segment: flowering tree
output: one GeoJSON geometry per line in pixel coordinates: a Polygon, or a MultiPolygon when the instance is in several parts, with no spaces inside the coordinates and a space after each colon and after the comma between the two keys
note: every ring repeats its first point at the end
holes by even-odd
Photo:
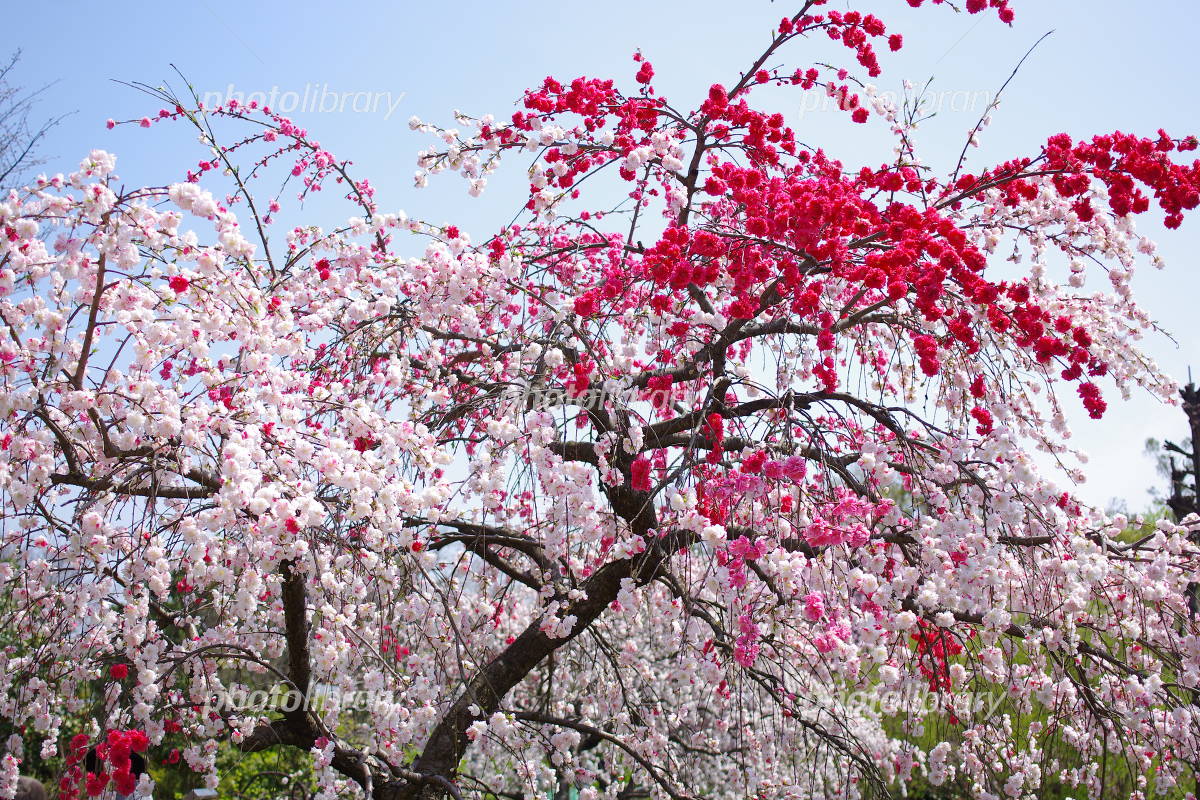
{"type": "MultiPolygon", "coordinates": [[[[913,153],[913,108],[893,109],[844,69],[775,66],[805,41],[828,38],[850,49],[865,77],[879,75],[877,45],[903,46],[877,17],[806,2],[774,30],[766,50],[689,112],[661,98],[640,55],[632,92],[600,79],[545,80],[509,120],[458,118],[459,131],[412,123],[440,137],[417,175],[457,170],[477,194],[503,157],[534,154],[525,216],[476,245],[466,233],[378,210],[371,185],[275,111],[233,103],[209,110],[167,94],[154,123],[194,124],[208,151],[196,170],[171,186],[122,189],[110,155],[95,150],[75,174],[43,179],[0,203],[0,485],[3,501],[5,628],[22,636],[3,650],[0,711],[43,758],[68,755],[60,797],[131,788],[130,751],[209,774],[221,746],[310,750],[328,796],[419,797],[829,797],[886,795],[915,780],[955,784],[981,797],[1036,797],[1051,784],[1099,797],[1123,774],[1128,793],[1190,782],[1200,755],[1200,642],[1185,592],[1198,557],[1184,530],[1168,523],[1139,539],[1038,476],[1029,452],[1065,453],[1060,395],[1101,417],[1103,386],[1175,391],[1132,344],[1149,322],[1127,289],[1135,262],[1155,252],[1130,221],[1154,207],[1172,228],[1200,201],[1200,163],[1183,164],[1197,140],[1115,133],[1084,141],[1053,135],[1039,152],[984,170],[935,175],[913,153]],[[893,159],[855,169],[799,142],[780,114],[758,109],[755,92],[767,85],[826,90],[854,123],[888,124],[898,143],[893,159]],[[233,665],[308,697],[320,686],[345,690],[271,711],[220,705],[233,665]],[[344,226],[276,228],[282,200],[332,187],[359,208],[344,226]],[[114,774],[83,770],[78,754],[93,745],[114,774]],[[1022,267],[1015,280],[992,277],[1000,254],[1022,267]],[[95,724],[68,742],[64,722],[82,714],[95,724]],[[368,708],[348,709],[345,691],[375,691],[368,708]],[[1103,269],[1113,293],[1083,289],[1103,269]],[[398,254],[413,235],[425,248],[417,258],[398,254]],[[283,190],[262,188],[281,170],[283,190]]],[[[966,10],[1013,18],[1005,0],[967,0],[966,10]]],[[[10,788],[22,753],[13,741],[3,767],[10,788]]]]}

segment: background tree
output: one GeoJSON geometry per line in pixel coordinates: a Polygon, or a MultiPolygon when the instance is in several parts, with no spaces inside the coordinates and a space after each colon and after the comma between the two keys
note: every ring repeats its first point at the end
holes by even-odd
{"type": "MultiPolygon", "coordinates": [[[[1168,492],[1163,502],[1175,520],[1181,522],[1190,516],[1200,514],[1197,489],[1200,484],[1200,451],[1195,444],[1200,438],[1200,391],[1189,379],[1189,383],[1180,389],[1181,404],[1191,434],[1177,442],[1148,440],[1146,448],[1148,454],[1156,458],[1160,474],[1168,481],[1168,492]]],[[[1200,614],[1200,597],[1197,593],[1198,584],[1190,583],[1189,590],[1192,615],[1200,614]]]]}
{"type": "Polygon", "coordinates": [[[35,112],[37,100],[46,87],[30,91],[22,88],[15,83],[16,71],[20,57],[19,49],[11,55],[7,63],[0,65],[0,194],[17,186],[38,166],[45,162],[38,157],[38,148],[45,136],[61,118],[51,118],[40,121],[41,117],[35,112]]]}
{"type": "Polygon", "coordinates": [[[1200,514],[1200,507],[1197,503],[1197,488],[1200,484],[1200,450],[1196,449],[1195,443],[1200,440],[1200,391],[1190,381],[1180,392],[1182,407],[1188,423],[1189,435],[1178,442],[1164,441],[1160,444],[1155,439],[1148,443],[1148,449],[1158,456],[1160,471],[1169,481],[1169,493],[1165,501],[1177,521],[1191,514],[1200,514]]]}
{"type": "MultiPolygon", "coordinates": [[[[309,753],[323,793],[403,798],[891,796],[913,781],[958,786],[979,797],[1039,797],[1051,790],[1110,797],[1117,762],[1129,796],[1177,787],[1198,760],[1200,649],[1185,590],[1199,564],[1188,531],[1166,520],[1139,539],[1038,476],[1030,452],[1066,453],[1060,398],[1074,394],[1095,419],[1105,414],[1101,385],[1176,391],[1132,345],[1149,320],[1129,296],[1131,266],[1154,249],[1129,222],[1155,206],[1171,228],[1200,203],[1197,139],[1115,133],[1081,141],[1055,134],[1038,153],[986,169],[935,175],[913,152],[913,118],[824,60],[781,67],[796,47],[847,47],[864,79],[880,74],[878,45],[903,46],[877,17],[807,2],[779,23],[761,52],[689,111],[656,93],[653,66],[639,55],[629,91],[606,79],[544,80],[505,121],[460,115],[453,130],[412,122],[438,138],[417,175],[456,170],[477,194],[503,159],[533,155],[525,214],[479,244],[455,225],[435,226],[376,208],[371,184],[277,112],[232,103],[210,110],[162,91],[161,109],[134,124],[193,124],[206,149],[201,163],[172,185],[123,188],[111,154],[94,150],[76,173],[39,182],[0,205],[0,485],[12,629],[38,636],[38,649],[5,648],[0,712],[23,731],[29,757],[64,757],[63,797],[81,796],[109,779],[83,773],[74,754],[103,740],[123,792],[130,752],[178,746],[178,761],[214,784],[223,743],[251,753],[282,747],[309,753]],[[854,169],[799,141],[780,113],[759,107],[769,87],[830,92],[852,123],[886,123],[898,142],[889,160],[854,169]],[[377,694],[357,718],[342,701],[245,711],[218,704],[234,665],[308,698],[317,684],[377,694]],[[357,207],[344,225],[276,227],[284,202],[332,188],[357,207]],[[996,279],[990,262],[1001,255],[1022,266],[1022,278],[996,279]],[[1111,292],[1086,288],[1097,263],[1111,292]],[[88,729],[68,742],[64,725],[82,717],[88,729]],[[102,703],[79,699],[101,680],[102,703]]],[[[1013,19],[1006,1],[970,0],[965,9],[1013,19]]]]}

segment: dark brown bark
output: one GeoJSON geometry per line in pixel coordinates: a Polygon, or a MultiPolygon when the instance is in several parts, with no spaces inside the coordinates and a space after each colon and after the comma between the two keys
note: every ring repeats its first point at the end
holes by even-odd
{"type": "MultiPolygon", "coordinates": [[[[678,531],[653,541],[641,554],[606,564],[582,585],[587,597],[567,607],[562,616],[573,615],[578,618],[569,636],[552,640],[541,629],[540,621],[532,622],[513,643],[479,671],[438,724],[412,769],[423,775],[436,775],[451,779],[469,744],[465,731],[476,721],[486,719],[498,710],[504,697],[553,652],[571,641],[588,628],[617,597],[625,578],[631,578],[640,586],[653,579],[674,551],[693,540],[690,532],[678,531]],[[477,707],[477,713],[472,713],[471,706],[477,707]]],[[[615,512],[630,524],[633,533],[644,536],[655,527],[655,515],[647,495],[623,486],[606,490],[615,512]]],[[[394,797],[414,800],[444,796],[444,787],[426,783],[412,786],[394,797]]]]}

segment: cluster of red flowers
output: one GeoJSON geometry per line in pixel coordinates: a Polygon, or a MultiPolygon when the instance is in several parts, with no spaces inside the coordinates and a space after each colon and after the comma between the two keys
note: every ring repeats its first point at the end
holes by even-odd
{"type": "Polygon", "coordinates": [[[652,465],[649,459],[642,457],[633,461],[630,466],[631,474],[631,485],[634,490],[644,492],[650,491],[653,487],[651,472],[652,465]]]}
{"type": "Polygon", "coordinates": [[[1036,197],[1039,189],[1032,176],[1049,174],[1058,193],[1065,198],[1079,197],[1072,209],[1085,223],[1094,219],[1095,211],[1089,198],[1083,196],[1096,179],[1108,189],[1110,209],[1117,215],[1145,213],[1150,207],[1150,199],[1137,184],[1150,191],[1165,215],[1165,226],[1175,229],[1182,223],[1183,212],[1200,206],[1200,159],[1188,165],[1177,164],[1170,159],[1169,153],[1194,151],[1200,143],[1193,135],[1177,141],[1160,129],[1154,139],[1119,132],[1093,137],[1090,142],[1076,142],[1066,133],[1049,138],[1039,159],[1015,159],[977,176],[963,174],[949,191],[968,192],[985,185],[998,187],[1007,205],[1013,206],[1036,197]]]}
{"type": "MultiPolygon", "coordinates": [[[[638,293],[633,285],[644,280],[666,292],[651,295],[651,306],[662,315],[673,310],[679,319],[666,323],[667,334],[685,340],[692,332],[684,292],[720,283],[729,292],[722,313],[728,318],[753,319],[775,294],[797,319],[811,319],[822,355],[813,374],[828,391],[836,388],[837,320],[821,309],[825,272],[862,286],[862,305],[910,300],[932,328],[910,334],[922,373],[932,376],[940,372],[943,351],[960,347],[968,356],[981,348],[977,310],[993,332],[1008,336],[1043,366],[1058,361],[1063,380],[1079,381],[1106,373],[1109,366],[1092,352],[1089,333],[1069,317],[1043,309],[1023,283],[994,282],[982,277],[987,257],[945,211],[991,189],[1010,207],[1035,198],[1047,175],[1062,198],[1073,198],[1081,221],[1095,216],[1087,194],[1095,182],[1105,186],[1114,214],[1138,213],[1149,209],[1150,193],[1175,227],[1183,211],[1200,205],[1200,163],[1176,165],[1168,154],[1196,148],[1195,139],[1175,141],[1161,131],[1155,140],[1118,133],[1075,144],[1066,134],[1050,138],[1040,158],[1015,160],[978,176],[964,175],[943,185],[906,166],[863,169],[851,174],[821,151],[801,150],[781,114],[755,111],[746,101],[752,87],[769,81],[813,88],[821,75],[815,67],[785,77],[761,70],[731,91],[715,83],[697,114],[713,153],[737,149],[746,161],[712,160],[708,176],[691,185],[707,199],[704,223],[683,216],[637,259],[616,258],[597,270],[597,284],[578,293],[574,310],[584,319],[621,311],[638,293]],[[898,194],[941,198],[936,204],[900,202],[898,194]],[[784,154],[794,157],[790,166],[782,166],[784,154]]],[[[550,77],[524,97],[527,111],[515,114],[512,125],[482,131],[507,146],[520,146],[519,134],[567,113],[581,115],[586,132],[611,131],[611,145],[583,148],[548,147],[542,183],[568,190],[582,174],[647,146],[666,109],[649,86],[654,69],[637,55],[643,95],[625,98],[611,82],[579,77],[566,85],[550,77]]],[[[871,40],[887,35],[885,25],[872,15],[833,11],[784,19],[777,28],[779,41],[820,29],[857,50],[862,64],[876,70],[871,40]]],[[[1097,387],[1086,383],[1079,391],[1090,414],[1097,417],[1105,408],[1097,387]]],[[[966,7],[972,14],[992,8],[1007,22],[1013,17],[1005,0],[975,1],[966,7]]],[[[633,197],[646,191],[647,176],[623,164],[620,177],[637,185],[633,197]]],[[[991,414],[981,407],[971,412],[981,433],[992,430],[991,414]]],[[[830,84],[845,109],[856,109],[859,99],[830,84]]],[[[577,392],[587,377],[576,373],[571,380],[577,392]]],[[[661,175],[664,186],[679,175],[661,175]]],[[[674,137],[689,135],[680,127],[674,137]]]]}
{"type": "Polygon", "coordinates": [[[66,769],[59,783],[59,799],[64,800],[79,800],[81,785],[87,797],[98,797],[111,782],[120,794],[131,794],[136,787],[137,778],[132,771],[132,754],[144,752],[149,745],[149,739],[143,731],[135,729],[109,731],[104,740],[92,746],[86,734],[78,734],[71,739],[66,758],[66,769]],[[89,751],[94,753],[96,771],[84,771],[89,751]]]}
{"type": "MultiPolygon", "coordinates": [[[[942,186],[909,167],[865,168],[852,175],[820,151],[802,151],[781,114],[757,112],[746,102],[751,87],[773,81],[812,89],[821,75],[815,66],[784,77],[762,69],[731,90],[713,84],[696,118],[714,152],[735,148],[746,157],[742,165],[729,159],[711,164],[710,174],[693,187],[710,197],[706,224],[681,219],[644,251],[639,275],[608,268],[595,288],[580,292],[574,309],[582,317],[598,317],[628,301],[631,280],[646,279],[674,293],[723,282],[732,287],[724,313],[729,318],[752,318],[760,312],[766,287],[790,300],[790,312],[802,318],[819,316],[823,283],[815,274],[827,272],[862,285],[865,304],[909,298],[928,321],[944,325],[942,332],[914,333],[913,343],[923,373],[934,376],[941,366],[940,352],[958,346],[970,355],[980,348],[976,309],[981,309],[992,331],[1009,336],[1043,365],[1059,360],[1063,379],[1077,381],[1107,372],[1107,365],[1091,352],[1088,333],[1068,317],[1053,315],[1031,298],[1028,286],[984,279],[985,256],[944,211],[993,188],[1009,206],[1035,198],[1046,174],[1062,197],[1073,198],[1080,218],[1086,221],[1096,213],[1085,195],[1096,182],[1106,187],[1114,214],[1138,213],[1149,209],[1148,190],[1166,213],[1168,226],[1177,226],[1183,211],[1200,205],[1200,164],[1176,165],[1167,154],[1196,148],[1195,139],[1176,141],[1160,131],[1157,140],[1117,133],[1077,144],[1064,134],[1051,138],[1039,159],[1018,159],[978,176],[964,175],[942,186]],[[899,192],[942,198],[938,204],[920,206],[897,201],[899,192]],[[791,167],[782,166],[783,154],[795,157],[791,167]]],[[[545,179],[566,190],[585,172],[646,146],[666,110],[649,86],[654,70],[639,56],[638,82],[648,87],[641,96],[626,98],[610,82],[579,77],[566,86],[551,77],[524,97],[529,114],[517,113],[511,126],[483,131],[507,145],[518,145],[516,134],[567,113],[579,114],[588,133],[611,127],[612,144],[595,148],[547,149],[545,179]]],[[[819,29],[855,50],[873,75],[877,68],[871,41],[887,35],[885,24],[870,14],[832,11],[783,19],[778,27],[778,42],[819,29]]],[[[819,323],[821,359],[814,372],[828,389],[837,385],[833,358],[838,320],[819,323]]],[[[971,14],[993,8],[1005,23],[1013,18],[1006,0],[974,0],[966,5],[971,14]]],[[[844,108],[864,111],[845,88],[828,85],[844,108]]],[[[1080,389],[1091,414],[1104,411],[1096,388],[1080,389]]],[[[622,165],[621,177],[638,185],[633,196],[640,197],[647,178],[622,165]]],[[[653,296],[656,311],[680,307],[668,293],[653,296]]],[[[667,332],[684,339],[692,328],[684,315],[667,332]]],[[[992,428],[983,410],[974,413],[981,430],[992,428]]],[[[892,36],[888,46],[897,49],[903,42],[892,36]]]]}
{"type": "MultiPolygon", "coordinates": [[[[547,77],[540,90],[528,90],[524,95],[524,108],[546,115],[559,114],[570,112],[583,116],[585,128],[590,131],[603,127],[607,116],[619,96],[612,80],[577,78],[565,86],[553,77],[547,77]]],[[[514,112],[512,125],[518,130],[533,130],[533,124],[530,116],[522,112],[514,112]]],[[[505,128],[495,131],[503,143],[516,137],[514,132],[505,128]]],[[[486,137],[491,135],[492,131],[485,127],[481,133],[486,137]]]]}
{"type": "MultiPolygon", "coordinates": [[[[965,9],[972,14],[980,13],[990,7],[997,10],[1000,20],[1006,23],[1011,23],[1014,18],[1014,14],[1009,6],[1008,0],[966,0],[965,9]]],[[[925,0],[908,0],[909,5],[916,8],[924,4],[925,0]]],[[[931,0],[936,5],[947,1],[945,0],[931,0]]]]}
{"type": "Polygon", "coordinates": [[[930,691],[949,691],[952,687],[949,671],[948,656],[955,656],[961,653],[963,649],[950,631],[939,628],[924,620],[918,619],[919,628],[917,633],[911,635],[916,651],[927,658],[918,662],[921,673],[929,682],[930,691]]]}
{"type": "Polygon", "coordinates": [[[1090,416],[1095,419],[1101,418],[1107,407],[1106,403],[1101,399],[1101,394],[1099,389],[1094,383],[1088,382],[1084,382],[1078,388],[1078,392],[1090,416]]]}
{"type": "MultiPolygon", "coordinates": [[[[803,30],[826,25],[825,30],[830,39],[840,42],[855,52],[858,63],[867,69],[870,77],[877,77],[882,73],[870,39],[886,36],[886,27],[882,21],[870,14],[863,15],[856,11],[841,12],[834,10],[823,16],[803,17],[799,20],[786,19],[781,22],[779,29],[781,33],[788,34],[797,29],[803,30]]],[[[894,50],[899,49],[899,41],[892,37],[889,41],[889,46],[894,50]]]]}
{"type": "Polygon", "coordinates": [[[701,433],[704,437],[710,449],[706,459],[708,463],[713,464],[719,463],[723,454],[724,428],[724,420],[720,413],[709,413],[706,419],[706,423],[702,426],[701,433]]]}
{"type": "Polygon", "coordinates": [[[1149,199],[1135,186],[1135,181],[1151,190],[1160,207],[1166,212],[1165,226],[1176,229],[1182,222],[1183,212],[1200,206],[1200,159],[1187,166],[1173,163],[1166,154],[1176,150],[1183,152],[1197,149],[1196,137],[1175,141],[1160,129],[1156,140],[1119,132],[1094,138],[1089,142],[1076,143],[1066,134],[1059,134],[1048,141],[1045,151],[1047,169],[1057,172],[1054,181],[1059,193],[1068,198],[1083,193],[1088,185],[1087,175],[1095,177],[1108,187],[1110,208],[1117,214],[1141,213],[1149,209],[1149,199]]]}
{"type": "MultiPolygon", "coordinates": [[[[764,114],[749,107],[744,92],[734,101],[722,84],[713,84],[709,90],[707,98],[698,111],[712,123],[707,134],[717,143],[738,143],[754,163],[775,164],[779,162],[778,149],[793,156],[798,152],[793,131],[785,125],[782,113],[764,114]]],[[[787,81],[804,89],[813,88],[819,74],[814,67],[802,73],[798,72],[787,81]]],[[[756,75],[756,83],[766,83],[771,80],[771,75],[764,71],[756,75]]]]}
{"type": "Polygon", "coordinates": [[[357,436],[353,441],[353,446],[356,451],[360,453],[375,449],[379,446],[379,441],[371,436],[357,436]]]}
{"type": "MultiPolygon", "coordinates": [[[[987,259],[959,227],[935,208],[923,210],[894,201],[882,209],[865,195],[871,189],[919,191],[926,187],[912,169],[864,171],[853,180],[843,177],[838,163],[801,153],[803,167],[776,177],[760,169],[727,163],[717,164],[704,189],[740,217],[749,236],[724,236],[712,230],[670,226],[643,259],[644,276],[677,292],[690,285],[703,287],[728,277],[734,290],[726,314],[747,319],[758,314],[764,286],[769,282],[776,294],[791,296],[790,311],[800,317],[817,317],[823,282],[805,275],[817,264],[828,264],[835,275],[862,285],[870,302],[894,301],[909,295],[916,308],[931,322],[944,320],[945,335],[914,334],[914,347],[925,375],[936,375],[940,367],[939,351],[957,344],[972,354],[980,348],[971,307],[950,308],[948,297],[957,295],[984,309],[989,326],[998,333],[1009,333],[1019,346],[1032,352],[1039,364],[1064,359],[1063,379],[1071,380],[1104,373],[1107,366],[1090,352],[1091,336],[1067,316],[1053,316],[1032,299],[1027,285],[990,282],[981,276],[987,259]],[[873,246],[864,256],[855,253],[867,241],[873,246]],[[795,255],[807,254],[807,264],[795,255]]],[[[833,324],[820,319],[819,349],[833,350],[833,324]]],[[[1187,169],[1162,170],[1159,180],[1175,183],[1187,169]]],[[[1140,169],[1137,174],[1150,179],[1149,169],[1140,169]]],[[[1156,191],[1167,191],[1166,184],[1156,184],[1156,191]]]]}

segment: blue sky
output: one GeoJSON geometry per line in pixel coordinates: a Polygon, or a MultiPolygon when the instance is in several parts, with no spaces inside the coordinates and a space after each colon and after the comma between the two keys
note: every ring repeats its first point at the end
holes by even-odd
{"type": "MultiPolygon", "coordinates": [[[[551,74],[564,79],[583,74],[632,82],[634,49],[655,64],[657,88],[679,107],[697,103],[711,82],[731,83],[761,49],[773,24],[797,4],[762,0],[712,0],[460,3],[365,2],[337,8],[330,4],[201,0],[184,4],[116,3],[102,9],[76,1],[27,5],[8,19],[0,50],[23,49],[17,80],[31,87],[52,82],[40,105],[45,114],[73,112],[51,135],[44,149],[48,171],[69,170],[90,148],[101,147],[118,154],[118,171],[129,184],[171,182],[203,155],[182,128],[105,130],[104,120],[140,117],[158,110],[157,103],[116,81],[180,82],[170,66],[175,64],[200,93],[227,91],[347,96],[343,111],[298,111],[292,115],[336,155],[352,158],[377,187],[381,206],[436,222],[452,221],[481,239],[509,218],[524,198],[518,164],[510,164],[481,199],[469,198],[461,181],[448,175],[419,191],[412,187],[415,153],[429,142],[406,127],[410,115],[450,124],[452,109],[508,116],[522,89],[551,74]]],[[[939,112],[918,133],[927,164],[952,166],[967,131],[1028,48],[1043,34],[1054,29],[1009,88],[972,163],[976,167],[1035,152],[1048,135],[1064,131],[1080,137],[1120,129],[1149,135],[1162,126],[1175,136],[1200,131],[1200,84],[1178,77],[1195,71],[1200,4],[1166,3],[1138,6],[1116,0],[1012,0],[1017,22],[1009,29],[990,14],[971,16],[942,7],[914,10],[901,0],[834,1],[829,7],[873,12],[906,38],[900,54],[880,53],[884,74],[874,82],[884,91],[899,91],[905,77],[920,86],[930,77],[939,112]]],[[[1081,496],[1098,504],[1120,496],[1135,510],[1147,503],[1146,490],[1160,482],[1141,450],[1145,438],[1182,435],[1182,413],[1136,395],[1129,403],[1110,396],[1110,412],[1099,423],[1074,415],[1075,441],[1092,454],[1081,496]]],[[[1132,284],[1143,305],[1177,340],[1149,339],[1144,346],[1169,373],[1182,378],[1191,363],[1200,377],[1200,328],[1194,320],[1200,281],[1193,254],[1200,250],[1200,215],[1178,231],[1164,232],[1148,220],[1138,225],[1158,239],[1168,270],[1141,269],[1132,284]]],[[[799,93],[778,92],[772,99],[805,142],[821,145],[849,165],[879,164],[890,155],[891,141],[880,126],[851,126],[842,114],[813,108],[799,93]]],[[[780,60],[796,66],[846,57],[827,41],[814,40],[784,52],[780,60]]]]}

